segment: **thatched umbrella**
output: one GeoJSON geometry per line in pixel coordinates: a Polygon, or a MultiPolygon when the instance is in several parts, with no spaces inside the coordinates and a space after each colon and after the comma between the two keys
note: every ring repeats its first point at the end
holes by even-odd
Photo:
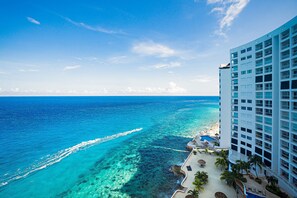
{"type": "Polygon", "coordinates": [[[198,162],[199,163],[201,167],[206,165],[206,161],[202,159],[198,160],[198,162]]]}
{"type": "Polygon", "coordinates": [[[227,198],[227,196],[222,192],[216,192],[215,195],[216,198],[227,198]]]}

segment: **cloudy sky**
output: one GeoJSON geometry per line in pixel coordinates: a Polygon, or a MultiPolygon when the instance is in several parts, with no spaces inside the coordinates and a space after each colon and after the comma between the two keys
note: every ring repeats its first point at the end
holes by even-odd
{"type": "Polygon", "coordinates": [[[29,1],[1,0],[0,17],[0,95],[218,95],[218,68],[221,63],[228,63],[229,49],[238,46],[269,32],[296,16],[297,0],[146,0],[95,0],[73,1],[59,0],[29,1]]]}

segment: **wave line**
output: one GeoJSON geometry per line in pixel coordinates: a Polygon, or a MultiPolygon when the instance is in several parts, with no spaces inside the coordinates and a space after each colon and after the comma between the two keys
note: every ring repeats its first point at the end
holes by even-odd
{"type": "Polygon", "coordinates": [[[35,172],[46,168],[61,161],[62,160],[72,154],[87,147],[89,147],[105,142],[121,137],[137,132],[141,131],[144,128],[137,128],[132,130],[112,135],[101,138],[97,138],[92,140],[86,141],[84,141],[76,145],[60,151],[55,154],[52,155],[38,165],[32,167],[37,167],[31,170],[12,177],[6,181],[0,183],[0,187],[4,186],[10,183],[10,182],[24,178],[31,174],[35,172]]]}

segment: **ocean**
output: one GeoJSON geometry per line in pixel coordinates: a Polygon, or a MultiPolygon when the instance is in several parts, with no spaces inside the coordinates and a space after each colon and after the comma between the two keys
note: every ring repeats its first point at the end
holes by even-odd
{"type": "Polygon", "coordinates": [[[168,169],[173,165],[182,163],[187,157],[189,153],[185,150],[186,143],[199,131],[205,129],[218,121],[219,108],[218,103],[218,97],[142,97],[0,97],[0,197],[101,197],[170,197],[177,187],[182,178],[173,175],[168,169]]]}

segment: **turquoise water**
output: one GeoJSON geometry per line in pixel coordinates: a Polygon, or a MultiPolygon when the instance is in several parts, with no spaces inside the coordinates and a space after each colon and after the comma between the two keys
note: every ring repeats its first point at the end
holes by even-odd
{"type": "Polygon", "coordinates": [[[0,103],[0,197],[170,197],[177,186],[178,178],[168,171],[171,165],[182,163],[189,153],[185,150],[185,146],[195,132],[203,129],[218,121],[218,97],[213,97],[1,97],[0,103]]]}

